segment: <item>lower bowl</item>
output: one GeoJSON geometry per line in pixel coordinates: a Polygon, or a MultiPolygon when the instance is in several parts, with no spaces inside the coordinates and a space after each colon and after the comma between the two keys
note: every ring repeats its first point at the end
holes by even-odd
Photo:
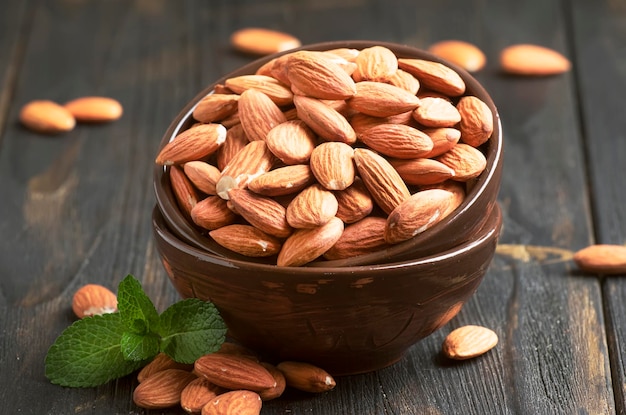
{"type": "Polygon", "coordinates": [[[334,268],[312,267],[283,267],[242,261],[211,255],[182,241],[171,232],[158,208],[153,210],[153,230],[159,254],[173,284],[183,298],[194,297],[213,302],[229,328],[229,336],[257,352],[268,361],[295,360],[316,364],[334,375],[346,375],[373,371],[390,365],[401,359],[409,347],[441,327],[454,317],[479,286],[494,255],[502,222],[501,210],[496,204],[482,228],[465,243],[436,255],[389,264],[334,268]]]}

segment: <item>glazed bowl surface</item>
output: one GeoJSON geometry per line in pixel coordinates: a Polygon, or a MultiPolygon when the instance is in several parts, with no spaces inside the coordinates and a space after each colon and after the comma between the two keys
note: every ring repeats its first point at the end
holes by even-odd
{"type": "Polygon", "coordinates": [[[153,210],[153,231],[159,255],[171,281],[182,297],[194,297],[213,302],[228,326],[230,337],[256,351],[268,361],[297,360],[316,364],[335,375],[357,374],[376,370],[390,365],[399,360],[410,347],[444,325],[458,313],[465,302],[473,295],[483,278],[494,255],[502,222],[501,210],[496,204],[479,230],[465,242],[435,255],[386,264],[338,267],[281,267],[213,255],[181,239],[173,232],[159,209],[153,210]]]}
{"type": "MultiPolygon", "coordinates": [[[[425,59],[446,64],[457,72],[466,83],[466,95],[473,95],[485,102],[492,112],[494,130],[491,138],[481,147],[487,160],[487,166],[481,175],[466,183],[466,197],[460,206],[451,214],[432,227],[408,240],[371,253],[348,258],[329,261],[317,260],[307,264],[307,267],[338,267],[395,263],[433,255],[460,245],[472,239],[490,217],[496,203],[502,174],[502,133],[499,116],[496,107],[488,93],[476,79],[463,69],[420,49],[403,45],[382,42],[360,41],[336,41],[303,46],[295,50],[328,50],[338,48],[348,48],[361,49],[376,45],[386,46],[399,57],[425,59]]],[[[155,164],[153,182],[158,208],[172,233],[186,243],[213,255],[229,259],[270,264],[276,261],[276,257],[262,258],[248,258],[222,247],[209,237],[206,231],[198,227],[181,212],[171,187],[168,168],[155,164]]],[[[195,123],[192,114],[195,107],[202,98],[214,91],[216,85],[221,84],[228,78],[246,74],[252,74],[261,66],[281,54],[276,54],[259,59],[228,74],[208,86],[189,102],[174,119],[162,139],[159,150],[180,133],[195,123]]]]}

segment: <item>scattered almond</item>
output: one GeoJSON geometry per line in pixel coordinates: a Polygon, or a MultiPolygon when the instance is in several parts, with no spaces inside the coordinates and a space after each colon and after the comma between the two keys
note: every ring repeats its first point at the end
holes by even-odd
{"type": "Polygon", "coordinates": [[[177,369],[167,369],[158,372],[146,379],[136,387],[133,393],[133,401],[137,406],[148,409],[162,409],[171,407],[179,404],[181,399],[181,394],[185,387],[192,381],[196,379],[196,375],[188,371],[177,369]]]}
{"type": "Polygon", "coordinates": [[[218,395],[212,400],[207,403],[202,409],[201,415],[259,415],[262,407],[262,400],[258,393],[246,390],[235,390],[218,395]]]}
{"type": "Polygon", "coordinates": [[[498,337],[495,332],[485,327],[473,325],[467,325],[453,330],[445,339],[442,345],[443,354],[449,358],[457,360],[463,360],[473,358],[482,355],[496,346],[498,342],[498,337]]]}
{"type": "Polygon", "coordinates": [[[266,55],[281,52],[301,46],[300,40],[289,34],[282,32],[264,28],[244,28],[232,33],[230,40],[231,44],[235,49],[245,53],[260,55],[266,55]]]}
{"type": "Polygon", "coordinates": [[[95,284],[87,284],[78,289],[73,296],[72,307],[74,314],[79,318],[110,313],[117,311],[117,298],[115,294],[107,288],[101,285],[95,284]]]}
{"type": "Polygon", "coordinates": [[[223,388],[215,385],[203,378],[196,378],[185,386],[181,393],[180,402],[180,406],[187,412],[193,414],[200,414],[204,406],[215,399],[220,394],[225,392],[223,388]]]}
{"type": "Polygon", "coordinates": [[[626,274],[626,246],[622,245],[602,244],[594,244],[575,252],[573,259],[576,264],[582,271],[590,273],[595,273],[603,275],[611,275],[626,274]]]}
{"type": "Polygon", "coordinates": [[[24,126],[33,131],[45,134],[56,134],[70,131],[75,127],[76,121],[74,117],[70,111],[64,107],[50,100],[36,100],[28,103],[22,107],[19,116],[20,121],[24,126]]]}
{"type": "Polygon", "coordinates": [[[213,353],[201,357],[196,360],[194,364],[194,372],[216,385],[231,390],[243,389],[258,392],[276,386],[276,382],[271,374],[260,364],[248,358],[237,355],[218,353],[213,353]]]}
{"type": "Polygon", "coordinates": [[[82,122],[98,123],[115,121],[121,117],[123,113],[123,108],[119,101],[112,98],[99,96],[88,96],[71,100],[63,105],[74,117],[77,121],[82,122]]]}
{"type": "Polygon", "coordinates": [[[432,53],[448,61],[461,67],[469,72],[476,72],[482,69],[486,63],[486,56],[478,47],[473,44],[464,41],[456,40],[443,40],[433,44],[427,49],[432,53]]]}
{"type": "Polygon", "coordinates": [[[509,46],[503,49],[500,54],[500,63],[501,67],[504,72],[517,75],[540,76],[554,75],[563,73],[569,71],[571,64],[567,58],[558,52],[552,49],[537,45],[527,44],[518,44],[509,46]]]}
{"type": "Polygon", "coordinates": [[[284,375],[288,386],[302,391],[316,393],[329,391],[335,387],[336,383],[332,376],[322,369],[312,364],[301,362],[285,361],[278,364],[277,367],[284,375]]]}

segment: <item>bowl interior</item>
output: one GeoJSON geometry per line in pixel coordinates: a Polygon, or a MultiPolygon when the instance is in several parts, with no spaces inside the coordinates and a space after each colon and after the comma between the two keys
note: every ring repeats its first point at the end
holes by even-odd
{"type": "MultiPolygon", "coordinates": [[[[499,189],[502,163],[502,135],[500,121],[496,106],[489,95],[476,79],[463,69],[422,50],[402,45],[382,42],[360,41],[342,41],[340,42],[328,42],[302,46],[295,50],[327,50],[337,48],[350,48],[361,49],[375,45],[385,46],[393,51],[398,57],[426,59],[443,63],[457,71],[466,83],[466,94],[476,96],[488,105],[494,117],[494,131],[492,136],[483,146],[487,161],[487,167],[479,177],[467,183],[466,198],[456,211],[437,224],[407,241],[402,242],[376,252],[345,259],[328,261],[319,259],[310,263],[306,267],[339,267],[386,263],[428,256],[467,241],[486,221],[496,202],[496,197],[499,189]]],[[[251,258],[242,256],[221,246],[214,241],[202,230],[186,219],[179,209],[171,188],[168,176],[168,169],[155,164],[154,173],[154,189],[158,206],[173,233],[186,242],[211,254],[244,261],[264,263],[268,264],[275,263],[275,258],[251,258]]],[[[201,99],[212,92],[217,84],[222,84],[227,78],[253,73],[263,64],[287,51],[259,59],[219,79],[199,93],[178,115],[170,125],[161,142],[160,148],[194,123],[192,113],[195,106],[201,99]]]]}

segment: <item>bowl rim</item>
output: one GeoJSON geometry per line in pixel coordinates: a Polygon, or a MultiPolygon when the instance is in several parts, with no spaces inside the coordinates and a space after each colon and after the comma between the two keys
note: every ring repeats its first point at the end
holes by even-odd
{"type": "MultiPolygon", "coordinates": [[[[483,195],[502,161],[503,153],[502,127],[499,113],[491,97],[479,81],[464,69],[425,50],[409,45],[389,42],[366,40],[347,40],[322,42],[303,45],[297,48],[262,57],[229,72],[207,86],[184,106],[169,125],[159,144],[159,150],[170,141],[188,124],[194,110],[200,100],[213,92],[216,85],[223,84],[225,80],[238,74],[252,74],[262,65],[280,56],[300,50],[326,50],[338,48],[347,48],[362,49],[376,45],[392,49],[397,56],[418,59],[425,59],[444,64],[457,72],[471,90],[473,95],[478,97],[490,107],[494,121],[494,127],[486,155],[487,167],[477,178],[472,181],[471,188],[461,204],[454,212],[432,227],[410,239],[372,253],[360,255],[356,257],[334,260],[314,261],[299,268],[315,268],[319,269],[378,264],[383,260],[400,256],[416,247],[424,240],[465,212],[483,195]]],[[[153,188],[159,209],[175,235],[211,255],[221,256],[208,248],[205,241],[208,237],[204,235],[184,218],[165,183],[167,166],[161,166],[155,163],[153,171],[153,188]],[[178,216],[174,216],[172,212],[178,212],[178,216]]],[[[218,246],[217,249],[224,252],[223,257],[229,260],[239,260],[263,265],[263,260],[258,258],[245,260],[241,255],[218,246]]]]}
{"type": "Polygon", "coordinates": [[[269,264],[223,257],[211,254],[202,249],[186,243],[176,236],[167,226],[164,216],[157,206],[153,207],[152,220],[153,232],[157,233],[159,237],[176,249],[188,255],[196,257],[205,261],[210,258],[210,263],[221,262],[224,266],[233,267],[241,270],[271,272],[275,272],[304,275],[322,275],[353,274],[363,272],[377,272],[424,266],[433,266],[462,254],[468,254],[493,241],[497,242],[501,231],[503,218],[500,206],[496,203],[489,217],[481,229],[465,242],[442,252],[428,256],[397,262],[366,265],[359,265],[344,267],[310,267],[278,266],[274,264],[269,264]]]}

